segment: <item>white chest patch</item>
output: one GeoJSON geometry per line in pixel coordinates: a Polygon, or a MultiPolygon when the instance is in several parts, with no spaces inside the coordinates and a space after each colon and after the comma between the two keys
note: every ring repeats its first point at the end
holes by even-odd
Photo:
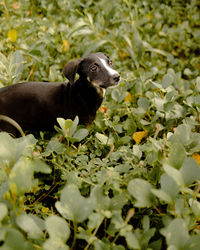
{"type": "Polygon", "coordinates": [[[103,98],[104,97],[106,93],[106,89],[104,88],[102,88],[103,92],[102,96],[103,94],[103,98]]]}
{"type": "Polygon", "coordinates": [[[116,71],[111,67],[107,64],[106,60],[105,60],[101,58],[99,58],[99,59],[103,65],[104,67],[107,71],[110,76],[112,76],[118,74],[118,72],[116,71]]]}

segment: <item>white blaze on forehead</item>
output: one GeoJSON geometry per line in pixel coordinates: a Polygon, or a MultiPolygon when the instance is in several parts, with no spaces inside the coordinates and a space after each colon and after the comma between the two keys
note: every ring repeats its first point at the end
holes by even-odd
{"type": "Polygon", "coordinates": [[[118,76],[118,72],[108,65],[105,59],[99,58],[99,59],[103,65],[105,69],[106,69],[110,76],[111,75],[112,76],[117,74],[118,76]]]}

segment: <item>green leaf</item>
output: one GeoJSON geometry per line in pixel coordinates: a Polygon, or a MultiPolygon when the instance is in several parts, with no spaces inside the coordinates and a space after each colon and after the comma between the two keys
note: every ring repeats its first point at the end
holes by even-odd
{"type": "Polygon", "coordinates": [[[82,140],[87,136],[89,132],[88,129],[84,128],[78,128],[78,125],[79,119],[77,115],[74,120],[75,121],[73,121],[69,119],[66,120],[62,118],[57,118],[57,120],[62,130],[62,132],[67,139],[71,142],[74,143],[74,142],[78,142],[82,140]]]}
{"type": "Polygon", "coordinates": [[[100,142],[105,145],[112,145],[113,143],[112,139],[103,134],[97,132],[95,135],[100,142]]]}
{"type": "Polygon", "coordinates": [[[54,152],[58,153],[56,154],[60,154],[64,153],[65,149],[65,146],[60,142],[59,142],[58,138],[52,138],[49,142],[44,153],[40,154],[43,156],[47,156],[53,153],[54,152]]]}
{"type": "Polygon", "coordinates": [[[183,249],[186,243],[189,238],[188,229],[187,230],[187,225],[183,219],[179,218],[172,220],[168,226],[162,229],[161,228],[161,233],[164,237],[165,236],[168,246],[168,247],[173,246],[174,246],[178,249],[183,249]]]}
{"type": "Polygon", "coordinates": [[[53,237],[58,238],[65,242],[69,237],[70,235],[70,230],[66,221],[60,217],[55,215],[50,215],[52,216],[47,217],[46,222],[45,220],[46,227],[50,237],[55,238],[53,237]]]}
{"type": "Polygon", "coordinates": [[[171,198],[172,200],[175,199],[178,194],[179,190],[177,185],[176,183],[172,177],[166,174],[163,174],[160,179],[161,186],[161,190],[162,190],[168,194],[171,198]]]}
{"type": "Polygon", "coordinates": [[[7,206],[3,203],[0,203],[0,221],[2,221],[7,214],[8,212],[7,206]]]}
{"type": "Polygon", "coordinates": [[[142,152],[137,144],[135,145],[133,145],[133,155],[137,157],[139,160],[142,156],[142,152]]]}
{"type": "Polygon", "coordinates": [[[62,130],[65,130],[65,119],[63,118],[57,118],[57,121],[62,130]]]}
{"type": "Polygon", "coordinates": [[[183,177],[185,185],[188,186],[194,182],[200,179],[200,166],[198,164],[195,159],[191,158],[186,158],[184,162],[182,167],[181,167],[180,171],[183,177]]]}
{"type": "Polygon", "coordinates": [[[80,117],[76,116],[71,127],[71,134],[73,137],[75,132],[76,132],[79,122],[79,118],[80,117]]]}
{"type": "MultiPolygon", "coordinates": [[[[108,250],[109,249],[110,250],[111,249],[110,245],[111,245],[110,241],[106,239],[101,240],[97,239],[94,243],[95,250],[108,250]]],[[[114,244],[113,248],[115,246],[114,244]]]]}
{"type": "Polygon", "coordinates": [[[16,221],[19,227],[27,233],[28,233],[28,236],[33,239],[38,239],[42,237],[43,235],[43,230],[45,229],[44,225],[44,221],[35,215],[29,214],[22,214],[16,218],[16,221]]]}
{"type": "Polygon", "coordinates": [[[200,235],[195,235],[191,236],[189,240],[187,242],[183,250],[199,250],[200,242],[200,235]]]}
{"type": "Polygon", "coordinates": [[[11,75],[12,79],[12,83],[18,83],[20,79],[23,69],[23,57],[21,53],[19,52],[21,51],[16,51],[12,54],[10,54],[9,57],[8,57],[10,66],[9,69],[10,70],[9,74],[11,75]],[[10,56],[11,55],[11,58],[10,56]]]}
{"type": "Polygon", "coordinates": [[[151,228],[146,231],[144,231],[144,232],[141,239],[141,244],[147,248],[148,245],[150,240],[154,235],[156,231],[156,228],[151,228]]]}
{"type": "Polygon", "coordinates": [[[168,160],[169,165],[170,165],[176,168],[176,169],[180,169],[186,156],[186,152],[185,149],[182,144],[178,143],[174,143],[171,148],[168,160]]]}
{"type": "Polygon", "coordinates": [[[145,215],[143,218],[142,222],[144,231],[145,231],[149,230],[150,226],[150,221],[149,216],[145,215]]]}
{"type": "Polygon", "coordinates": [[[3,164],[6,162],[9,162],[11,166],[19,159],[20,155],[17,157],[16,158],[17,145],[17,141],[12,138],[9,134],[2,132],[4,133],[0,133],[0,163],[3,164]]]}
{"type": "Polygon", "coordinates": [[[58,69],[57,65],[52,65],[49,70],[49,81],[54,82],[57,80],[58,80],[58,69]]]}
{"type": "Polygon", "coordinates": [[[70,230],[67,223],[64,219],[60,217],[55,215],[48,216],[45,222],[46,226],[50,238],[43,244],[44,249],[52,250],[56,249],[61,250],[66,250],[70,248],[66,245],[66,242],[68,239],[70,235],[70,230]]]}
{"type": "Polygon", "coordinates": [[[121,91],[117,88],[115,88],[111,93],[111,95],[114,101],[119,102],[123,101],[126,95],[126,93],[122,91],[121,91]]]}
{"type": "Polygon", "coordinates": [[[193,74],[192,73],[192,72],[189,68],[185,68],[184,70],[184,74],[188,76],[193,74]]]}
{"type": "Polygon", "coordinates": [[[102,213],[103,212],[109,210],[111,204],[111,200],[108,196],[104,195],[103,189],[100,185],[96,185],[94,189],[93,189],[91,193],[91,197],[96,200],[96,209],[97,211],[102,213]]]}
{"type": "Polygon", "coordinates": [[[164,75],[163,79],[161,85],[162,83],[163,88],[167,88],[168,87],[173,83],[174,79],[172,75],[171,74],[168,74],[164,75]]]}
{"type": "Polygon", "coordinates": [[[144,97],[143,97],[139,98],[139,99],[137,103],[140,109],[143,109],[141,110],[145,113],[148,109],[149,107],[149,103],[150,104],[148,99],[144,97]]]}
{"type": "Polygon", "coordinates": [[[57,118],[57,121],[60,126],[62,130],[62,134],[63,132],[64,136],[69,137],[73,134],[71,132],[73,124],[73,121],[70,119],[65,120],[64,118],[57,118]]]}
{"type": "Polygon", "coordinates": [[[158,111],[163,111],[163,107],[166,102],[165,100],[159,97],[155,97],[153,100],[155,106],[158,111]]]}
{"type": "Polygon", "coordinates": [[[166,201],[165,202],[170,204],[172,201],[171,197],[165,192],[163,190],[153,189],[152,188],[152,193],[156,196],[162,201],[166,201]]]}
{"type": "Polygon", "coordinates": [[[126,203],[127,201],[127,197],[123,195],[125,194],[121,193],[120,194],[116,194],[113,198],[110,199],[110,210],[121,210],[126,203]]]}
{"type": "Polygon", "coordinates": [[[3,132],[1,133],[0,134],[0,164],[9,164],[10,167],[12,167],[23,155],[30,156],[32,155],[33,148],[35,143],[36,143],[36,139],[31,135],[25,136],[27,137],[22,137],[18,139],[14,139],[8,134],[4,132],[3,132]]]}
{"type": "Polygon", "coordinates": [[[198,219],[199,221],[200,217],[200,202],[196,200],[191,198],[189,201],[189,203],[191,207],[193,212],[198,219]]]}
{"type": "Polygon", "coordinates": [[[180,143],[184,145],[186,145],[190,142],[191,138],[191,130],[190,126],[185,124],[182,124],[178,126],[175,131],[174,135],[172,135],[169,139],[172,143],[176,143],[174,142],[180,143]]]}
{"type": "Polygon", "coordinates": [[[8,61],[6,57],[3,53],[0,52],[0,72],[5,71],[3,70],[7,70],[8,65],[8,61]]]}
{"type": "Polygon", "coordinates": [[[88,227],[91,229],[93,229],[97,227],[99,227],[99,226],[102,222],[104,218],[104,216],[102,214],[93,212],[89,217],[88,227]]]}
{"type": "Polygon", "coordinates": [[[182,175],[180,171],[166,164],[164,164],[163,167],[165,171],[169,176],[173,178],[173,179],[176,183],[178,186],[182,186],[183,188],[184,184],[184,180],[182,175]]]}
{"type": "Polygon", "coordinates": [[[83,129],[79,129],[74,133],[73,137],[76,139],[78,140],[76,141],[80,141],[87,137],[89,132],[88,129],[82,128],[83,129]]]}
{"type": "Polygon", "coordinates": [[[64,128],[66,131],[72,128],[73,124],[73,121],[69,119],[68,119],[64,121],[64,128]]]}
{"type": "Polygon", "coordinates": [[[170,176],[166,174],[163,174],[160,179],[161,187],[161,189],[160,190],[154,189],[153,188],[152,193],[158,197],[161,201],[165,201],[165,202],[170,204],[175,199],[178,194],[179,190],[177,185],[173,178],[170,176]]]}
{"type": "Polygon", "coordinates": [[[137,202],[136,200],[135,206],[138,207],[148,207],[152,205],[153,203],[154,197],[152,193],[151,194],[151,189],[153,189],[153,186],[148,182],[142,179],[138,179],[136,178],[128,183],[128,191],[132,196],[136,198],[137,202]]]}
{"type": "Polygon", "coordinates": [[[70,184],[65,187],[61,192],[61,201],[56,202],[56,208],[62,215],[64,217],[67,219],[74,221],[81,222],[88,218],[90,214],[91,214],[95,206],[95,201],[92,197],[88,198],[84,198],[80,193],[76,185],[70,184]]]}
{"type": "Polygon", "coordinates": [[[111,20],[113,17],[116,10],[116,6],[113,6],[108,13],[105,18],[105,21],[104,26],[106,30],[107,26],[111,23],[109,22],[113,22],[111,20]]]}
{"type": "Polygon", "coordinates": [[[24,250],[33,250],[35,249],[30,242],[25,241],[24,237],[23,236],[19,231],[14,228],[9,228],[6,233],[5,236],[4,243],[3,241],[3,246],[1,246],[2,249],[9,250],[15,250],[13,249],[19,250],[23,249],[24,250]]]}
{"type": "Polygon", "coordinates": [[[197,92],[200,92],[200,77],[199,75],[196,79],[196,88],[197,92]]]}
{"type": "Polygon", "coordinates": [[[41,160],[37,159],[31,159],[23,157],[14,165],[14,166],[11,171],[9,180],[10,188],[14,184],[16,187],[16,191],[19,195],[22,193],[26,192],[30,192],[32,188],[38,184],[38,180],[34,178],[34,172],[38,172],[45,173],[47,174],[51,172],[51,169],[44,163],[41,160]]]}
{"type": "Polygon", "coordinates": [[[116,232],[118,232],[120,229],[120,235],[125,236],[126,233],[130,231],[131,231],[132,227],[132,226],[126,224],[122,218],[121,215],[121,211],[119,210],[115,210],[117,211],[113,211],[111,219],[111,224],[109,226],[108,231],[107,231],[109,235],[114,236],[116,232]]]}
{"type": "Polygon", "coordinates": [[[73,37],[80,36],[84,36],[92,34],[94,32],[88,27],[84,27],[74,32],[73,33],[73,37]]]}
{"type": "Polygon", "coordinates": [[[125,238],[129,248],[132,249],[140,249],[140,245],[138,240],[134,233],[129,231],[129,232],[124,233],[126,234],[122,234],[125,238]]]}

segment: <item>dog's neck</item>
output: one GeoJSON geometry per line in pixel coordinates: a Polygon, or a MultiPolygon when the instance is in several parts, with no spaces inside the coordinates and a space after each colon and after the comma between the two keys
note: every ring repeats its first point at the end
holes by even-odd
{"type": "Polygon", "coordinates": [[[90,100],[92,103],[94,102],[98,104],[100,101],[101,103],[105,95],[105,89],[101,88],[98,84],[99,83],[89,81],[89,79],[88,78],[80,77],[74,84],[75,89],[80,92],[81,90],[81,93],[86,99],[90,104],[90,100]]]}
{"type": "Polygon", "coordinates": [[[100,106],[103,100],[103,98],[104,92],[102,88],[98,88],[92,84],[85,78],[81,77],[76,82],[69,84],[71,85],[72,99],[73,97],[72,103],[77,107],[75,107],[77,114],[79,117],[81,123],[86,124],[90,124],[94,119],[96,115],[96,112],[100,106]]]}
{"type": "Polygon", "coordinates": [[[99,83],[95,81],[91,81],[91,80],[88,76],[87,78],[87,82],[92,86],[93,86],[99,95],[100,96],[103,98],[104,98],[106,91],[106,89],[99,86],[99,83]]]}

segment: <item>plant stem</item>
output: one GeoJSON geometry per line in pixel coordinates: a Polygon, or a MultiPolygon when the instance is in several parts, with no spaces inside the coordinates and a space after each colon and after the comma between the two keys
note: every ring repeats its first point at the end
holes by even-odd
{"type": "Polygon", "coordinates": [[[9,12],[5,2],[5,0],[0,3],[3,5],[3,6],[5,10],[6,19],[10,18],[9,17],[9,12]]]}
{"type": "Polygon", "coordinates": [[[74,228],[74,235],[72,245],[70,249],[73,250],[75,246],[77,234],[77,223],[75,218],[73,222],[74,228]]]}
{"type": "MultiPolygon", "coordinates": [[[[95,229],[92,235],[93,238],[96,234],[98,230],[104,219],[103,217],[99,224],[95,229]]],[[[83,249],[86,250],[88,249],[92,242],[88,242],[87,246],[83,249]]]]}

